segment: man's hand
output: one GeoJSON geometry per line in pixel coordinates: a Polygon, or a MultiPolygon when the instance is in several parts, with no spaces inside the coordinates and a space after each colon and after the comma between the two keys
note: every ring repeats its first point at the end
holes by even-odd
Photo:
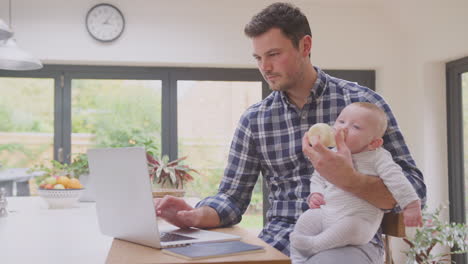
{"type": "Polygon", "coordinates": [[[356,174],[352,164],[352,160],[350,151],[344,141],[344,136],[345,130],[339,129],[336,134],[335,137],[337,148],[337,152],[332,151],[320,143],[319,137],[317,136],[312,137],[312,146],[310,145],[306,132],[303,138],[302,147],[303,152],[311,162],[315,168],[320,174],[323,177],[333,184],[345,190],[350,191],[350,187],[357,181],[359,177],[354,177],[356,174]]]}
{"type": "Polygon", "coordinates": [[[356,171],[352,164],[352,160],[350,151],[344,141],[346,131],[341,129],[337,131],[335,138],[337,147],[337,152],[333,152],[321,144],[318,137],[312,137],[312,147],[308,142],[307,133],[303,136],[302,147],[303,152],[312,163],[314,167],[320,174],[320,175],[339,188],[354,194],[381,209],[392,209],[396,203],[392,195],[379,177],[365,175],[356,171]]]}
{"type": "Polygon", "coordinates": [[[322,194],[320,193],[312,193],[309,198],[308,200],[309,202],[309,207],[312,209],[320,208],[320,206],[325,204],[324,198],[322,194]]]}
{"type": "Polygon", "coordinates": [[[404,207],[403,213],[404,221],[405,226],[411,227],[422,226],[422,220],[421,205],[420,200],[415,200],[407,205],[405,209],[404,207]]]}
{"type": "Polygon", "coordinates": [[[177,226],[181,228],[195,227],[198,223],[198,219],[197,214],[195,209],[186,203],[183,199],[167,195],[163,198],[154,199],[155,208],[157,216],[162,218],[166,221],[173,225],[177,226]]]}
{"type": "Polygon", "coordinates": [[[195,227],[199,228],[216,227],[220,225],[220,220],[218,215],[216,211],[212,208],[208,207],[204,207],[194,208],[186,203],[184,199],[167,195],[163,198],[154,199],[155,209],[157,216],[162,218],[169,223],[178,227],[182,228],[195,227]]]}

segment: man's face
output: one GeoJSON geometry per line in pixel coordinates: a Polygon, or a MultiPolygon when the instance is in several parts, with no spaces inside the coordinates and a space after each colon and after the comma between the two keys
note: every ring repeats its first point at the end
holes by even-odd
{"type": "MultiPolygon", "coordinates": [[[[290,39],[286,38],[279,28],[273,28],[259,36],[252,38],[254,51],[253,56],[257,61],[258,67],[264,78],[268,83],[271,89],[275,91],[287,91],[297,85],[298,82],[303,79],[304,69],[304,60],[298,49],[294,47],[290,39]]],[[[300,43],[301,48],[302,43],[300,43]]]]}
{"type": "Polygon", "coordinates": [[[341,129],[346,129],[347,131],[345,138],[345,142],[352,154],[358,153],[366,150],[370,150],[370,144],[374,139],[378,138],[379,120],[376,114],[374,114],[371,110],[355,105],[351,105],[344,108],[336,120],[334,127],[336,130],[341,129]]]}

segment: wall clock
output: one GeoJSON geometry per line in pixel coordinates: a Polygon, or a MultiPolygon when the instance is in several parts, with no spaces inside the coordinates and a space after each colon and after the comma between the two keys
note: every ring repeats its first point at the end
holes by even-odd
{"type": "Polygon", "coordinates": [[[115,40],[120,37],[124,30],[125,26],[125,20],[123,15],[121,11],[116,7],[110,4],[103,3],[94,6],[89,10],[86,16],[86,26],[87,30],[92,37],[97,40],[103,42],[111,42],[115,40]]]}

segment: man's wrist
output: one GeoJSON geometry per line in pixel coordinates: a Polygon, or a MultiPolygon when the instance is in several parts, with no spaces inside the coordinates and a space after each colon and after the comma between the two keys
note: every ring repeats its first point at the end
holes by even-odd
{"type": "Polygon", "coordinates": [[[383,182],[381,178],[374,176],[367,175],[356,171],[354,175],[352,175],[352,182],[347,185],[344,190],[349,192],[381,209],[390,209],[395,208],[396,202],[393,196],[383,182]]]}
{"type": "Polygon", "coordinates": [[[341,186],[340,187],[344,190],[353,194],[357,195],[363,191],[363,189],[365,189],[367,185],[368,175],[363,174],[353,169],[351,173],[349,175],[348,173],[347,181],[343,182],[341,186]]]}
{"type": "Polygon", "coordinates": [[[200,228],[211,228],[220,226],[220,218],[216,210],[213,208],[209,206],[202,206],[195,209],[197,211],[196,213],[198,216],[197,222],[195,226],[195,227],[200,228]]]}

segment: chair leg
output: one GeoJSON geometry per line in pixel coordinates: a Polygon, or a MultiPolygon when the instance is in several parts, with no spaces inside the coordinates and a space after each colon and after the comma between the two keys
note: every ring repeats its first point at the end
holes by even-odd
{"type": "Polygon", "coordinates": [[[4,188],[6,192],[6,196],[12,196],[13,185],[13,181],[3,181],[1,182],[0,183],[0,188],[4,188]]]}
{"type": "Polygon", "coordinates": [[[384,242],[385,246],[385,264],[393,264],[392,253],[391,254],[390,240],[390,236],[386,235],[385,236],[384,242]]]}
{"type": "Polygon", "coordinates": [[[25,182],[16,182],[16,187],[17,193],[16,191],[16,196],[30,196],[29,183],[28,181],[23,181],[25,182]]]}

